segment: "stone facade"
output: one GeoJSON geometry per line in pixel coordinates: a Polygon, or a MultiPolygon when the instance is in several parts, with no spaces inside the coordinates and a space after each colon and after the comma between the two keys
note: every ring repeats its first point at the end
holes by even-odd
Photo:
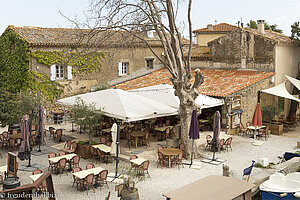
{"type": "MultiPolygon", "coordinates": [[[[109,82],[113,80],[118,79],[125,80],[135,75],[138,70],[141,73],[148,73],[154,69],[157,69],[161,65],[159,61],[149,49],[145,47],[124,47],[122,48],[115,48],[95,50],[93,51],[104,52],[106,55],[101,64],[101,71],[86,74],[86,73],[77,76],[73,76],[72,80],[69,80],[65,77],[59,80],[54,80],[64,86],[64,92],[62,97],[72,96],[81,93],[89,92],[94,85],[104,82],[109,82]],[[128,74],[121,77],[118,74],[118,62],[129,62],[128,74]],[[150,59],[149,58],[153,59],[153,69],[147,69],[146,64],[146,59],[150,59]]],[[[40,73],[46,73],[50,78],[50,67],[37,62],[36,58],[30,57],[30,69],[40,73]]],[[[48,47],[32,47],[31,50],[33,52],[38,50],[43,51],[58,51],[63,50],[60,48],[48,47]]],[[[162,55],[163,49],[159,47],[153,48],[157,55],[162,55]]],[[[66,65],[64,66],[65,74],[67,73],[66,65]]]]}

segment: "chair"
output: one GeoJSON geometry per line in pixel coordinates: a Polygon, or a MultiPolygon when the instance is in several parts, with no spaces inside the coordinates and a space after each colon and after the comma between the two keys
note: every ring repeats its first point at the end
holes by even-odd
{"type": "Polygon", "coordinates": [[[149,169],[149,161],[144,161],[141,165],[139,169],[143,175],[144,177],[146,172],[148,176],[150,178],[151,178],[149,174],[148,167],[149,169]]]}
{"type": "Polygon", "coordinates": [[[224,146],[225,144],[225,148],[227,151],[227,153],[229,148],[230,148],[232,152],[231,142],[232,144],[232,137],[229,137],[225,142],[224,146]]]}
{"type": "Polygon", "coordinates": [[[224,147],[225,141],[226,140],[222,139],[221,138],[220,143],[218,151],[221,152],[221,150],[222,150],[226,149],[224,147]]]}
{"type": "Polygon", "coordinates": [[[175,127],[173,127],[170,131],[170,138],[174,138],[175,136],[175,127]]]}
{"type": "Polygon", "coordinates": [[[93,163],[89,163],[86,165],[86,169],[90,169],[95,168],[95,165],[93,163]]]}
{"type": "Polygon", "coordinates": [[[96,159],[98,155],[96,150],[97,149],[92,146],[89,146],[89,149],[93,159],[96,159]]]}
{"type": "Polygon", "coordinates": [[[62,140],[62,129],[57,129],[55,132],[54,141],[59,142],[63,141],[62,140]]]}
{"type": "Polygon", "coordinates": [[[8,131],[4,131],[2,134],[7,141],[9,139],[8,135],[9,135],[8,131]]]}
{"type": "Polygon", "coordinates": [[[166,139],[170,137],[170,128],[168,128],[170,127],[166,128],[164,137],[166,137],[163,139],[166,139]]]}
{"type": "Polygon", "coordinates": [[[78,155],[74,156],[70,161],[70,165],[73,167],[71,168],[79,167],[80,157],[81,156],[78,155]]]}
{"type": "MultiPolygon", "coordinates": [[[[135,164],[131,162],[130,161],[131,165],[131,169],[137,170],[136,169],[140,166],[136,164],[135,164]]],[[[136,155],[131,155],[130,158],[130,160],[136,159],[139,157],[136,155]]]]}
{"type": "Polygon", "coordinates": [[[98,157],[100,164],[103,158],[104,159],[105,159],[105,155],[104,154],[101,150],[97,148],[96,150],[97,154],[97,159],[98,157]]]}
{"type": "Polygon", "coordinates": [[[267,125],[266,129],[263,129],[259,131],[259,136],[264,136],[265,138],[266,141],[268,137],[269,139],[269,131],[270,127],[268,126],[267,125]]]}
{"type": "Polygon", "coordinates": [[[89,186],[91,186],[95,194],[95,191],[93,186],[94,174],[89,174],[89,176],[88,174],[82,182],[81,180],[81,186],[84,186],[82,187],[86,186],[86,189],[88,195],[88,193],[89,186]]]}
{"type": "Polygon", "coordinates": [[[3,134],[0,134],[0,139],[2,143],[3,147],[8,147],[9,145],[8,141],[4,136],[3,134]]]}
{"type": "MultiPolygon", "coordinates": [[[[50,161],[49,160],[49,165],[48,170],[48,172],[51,167],[51,173],[52,171],[52,170],[56,168],[57,163],[50,161]]],[[[48,154],[48,159],[51,158],[55,157],[58,155],[54,152],[52,152],[48,154]]]]}
{"type": "Polygon", "coordinates": [[[40,174],[44,172],[40,169],[35,169],[32,173],[32,175],[40,174]]]}
{"type": "Polygon", "coordinates": [[[68,152],[69,149],[70,151],[72,142],[71,140],[67,140],[65,144],[63,149],[61,149],[63,150],[61,151],[68,152]]]}
{"type": "Polygon", "coordinates": [[[150,146],[149,137],[149,132],[150,131],[146,130],[145,135],[142,140],[142,144],[145,145],[150,146]]]}
{"type": "Polygon", "coordinates": [[[106,142],[106,145],[110,147],[111,147],[111,142],[106,142]]]}
{"type": "Polygon", "coordinates": [[[157,167],[157,169],[160,164],[162,167],[165,165],[165,162],[168,163],[168,158],[164,157],[164,155],[160,152],[158,150],[158,154],[157,167]]]}
{"type": "MultiPolygon", "coordinates": [[[[73,182],[72,186],[73,188],[75,182],[76,183],[76,187],[78,191],[78,185],[80,185],[80,181],[82,181],[80,179],[73,175],[73,182]]],[[[78,167],[76,167],[72,169],[72,173],[78,172],[82,170],[82,168],[78,167]]]]}
{"type": "Polygon", "coordinates": [[[53,127],[49,127],[49,137],[51,137],[51,135],[54,139],[55,135],[55,131],[54,133],[55,128],[53,127]]]}
{"type": "Polygon", "coordinates": [[[212,146],[212,136],[210,135],[206,135],[206,144],[205,149],[210,149],[212,146]]]}
{"type": "Polygon", "coordinates": [[[59,160],[57,166],[57,170],[58,168],[60,176],[61,178],[61,174],[63,171],[67,171],[66,170],[67,159],[65,158],[63,158],[59,160]]]}
{"type": "Polygon", "coordinates": [[[185,147],[184,143],[180,143],[178,147],[182,152],[183,153],[183,157],[186,157],[185,152],[185,147]]]}
{"type": "Polygon", "coordinates": [[[104,137],[100,137],[100,144],[105,144],[106,142],[106,138],[104,137]]]}
{"type": "Polygon", "coordinates": [[[101,187],[105,184],[106,184],[108,189],[109,189],[109,187],[107,181],[108,170],[105,170],[101,171],[97,177],[97,183],[98,181],[100,185],[100,189],[101,191],[101,187]]]}
{"type": "Polygon", "coordinates": [[[243,134],[243,136],[247,135],[247,127],[246,129],[242,123],[239,123],[239,129],[240,127],[239,134],[243,134]]]}
{"type": "Polygon", "coordinates": [[[175,164],[178,165],[178,169],[180,169],[180,165],[182,165],[182,167],[184,167],[182,161],[183,154],[182,153],[178,154],[174,159],[173,158],[171,163],[172,167],[174,163],[175,164]]]}
{"type": "Polygon", "coordinates": [[[62,151],[58,153],[60,154],[57,156],[61,156],[66,155],[66,152],[62,151]]]}
{"type": "Polygon", "coordinates": [[[162,146],[158,146],[157,149],[159,151],[165,147],[162,146]]]}
{"type": "Polygon", "coordinates": [[[10,138],[8,141],[10,149],[11,152],[14,147],[14,151],[18,150],[17,149],[17,144],[18,146],[16,139],[10,138]]]}

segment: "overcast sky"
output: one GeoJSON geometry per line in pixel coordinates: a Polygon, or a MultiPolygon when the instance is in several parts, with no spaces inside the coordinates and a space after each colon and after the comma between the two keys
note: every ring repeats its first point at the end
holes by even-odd
{"type": "MultiPolygon", "coordinates": [[[[270,24],[277,24],[279,28],[283,30],[285,35],[291,36],[290,25],[296,21],[300,21],[300,0],[232,0],[211,0],[207,1],[197,0],[193,0],[192,14],[193,30],[205,27],[209,24],[213,24],[225,22],[231,24],[236,25],[237,21],[241,20],[245,24],[251,19],[256,20],[263,19],[270,24]]],[[[81,19],[84,16],[83,11],[87,9],[89,4],[89,0],[0,0],[0,33],[1,35],[8,25],[23,26],[54,27],[63,27],[65,28],[72,27],[72,23],[65,19],[59,12],[60,11],[65,15],[72,18],[76,16],[81,19]]],[[[184,20],[186,17],[186,10],[183,4],[178,18],[184,20]]]]}

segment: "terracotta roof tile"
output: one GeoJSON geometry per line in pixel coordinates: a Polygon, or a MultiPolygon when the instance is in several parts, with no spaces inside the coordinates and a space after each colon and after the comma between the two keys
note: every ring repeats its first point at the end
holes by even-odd
{"type": "MultiPolygon", "coordinates": [[[[265,72],[242,70],[229,70],[207,69],[200,69],[201,73],[205,76],[203,84],[199,88],[199,92],[205,95],[219,97],[225,97],[249,86],[262,80],[272,76],[276,73],[272,72],[265,72]]],[[[115,85],[116,87],[121,89],[128,90],[140,88],[150,86],[161,84],[163,83],[172,84],[169,78],[171,77],[170,73],[165,69],[160,69],[144,76],[125,82],[115,85]]],[[[194,68],[192,72],[194,76],[194,68]]]]}
{"type": "Polygon", "coordinates": [[[265,34],[262,34],[258,32],[258,29],[244,28],[243,29],[247,31],[255,34],[256,35],[257,35],[268,38],[274,40],[282,42],[293,43],[293,40],[289,37],[283,34],[281,34],[271,30],[265,30],[265,34]]]}
{"type": "Polygon", "coordinates": [[[219,23],[221,24],[212,25],[212,30],[208,30],[207,26],[206,28],[203,28],[192,31],[195,33],[199,33],[203,32],[201,33],[214,32],[230,32],[237,29],[239,27],[225,23],[219,23]]]}

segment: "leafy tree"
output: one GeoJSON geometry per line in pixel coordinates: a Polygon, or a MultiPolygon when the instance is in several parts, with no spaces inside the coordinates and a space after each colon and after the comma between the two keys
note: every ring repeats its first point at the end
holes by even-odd
{"type": "Polygon", "coordinates": [[[83,130],[89,134],[89,144],[93,143],[92,142],[92,135],[96,127],[97,127],[102,116],[102,113],[98,111],[96,111],[95,104],[96,103],[86,104],[81,98],[77,98],[75,104],[72,109],[73,117],[75,121],[79,126],[83,128],[83,130]]]}
{"type": "Polygon", "coordinates": [[[1,89],[0,96],[0,118],[1,126],[4,127],[7,125],[11,126],[14,124],[19,123],[19,121],[21,118],[22,114],[19,108],[19,98],[17,94],[8,92],[7,90],[1,89]]]}
{"type": "MultiPolygon", "coordinates": [[[[192,34],[191,9],[192,0],[188,1],[187,15],[189,35],[189,42],[185,43],[182,37],[182,33],[177,25],[176,16],[181,11],[179,8],[180,0],[158,0],[154,1],[146,0],[92,0],[90,6],[88,13],[88,27],[94,27],[93,33],[106,31],[110,33],[119,32],[121,35],[135,37],[132,41],[139,45],[147,46],[154,55],[171,74],[171,80],[174,86],[175,94],[180,99],[180,106],[179,110],[182,138],[187,148],[187,152],[191,153],[191,140],[189,140],[188,135],[192,112],[197,107],[195,100],[199,93],[198,88],[203,83],[204,75],[197,69],[193,75],[191,66],[192,34]],[[161,45],[164,50],[164,57],[162,58],[160,53],[158,54],[153,50],[157,44],[161,45]],[[155,38],[151,40],[144,37],[150,32],[155,38]],[[154,40],[156,44],[153,45],[154,40]]],[[[125,39],[118,41],[120,45],[130,39],[125,39]]],[[[111,38],[117,38],[112,35],[111,38]]],[[[81,26],[78,22],[76,25],[81,26]]],[[[195,155],[199,156],[200,154],[195,155]]]]}
{"type": "MultiPolygon", "coordinates": [[[[275,32],[281,33],[284,32],[280,29],[278,29],[276,24],[270,25],[266,22],[265,21],[264,26],[265,30],[271,30],[275,32]]],[[[257,21],[251,20],[250,21],[250,22],[246,24],[248,28],[257,29],[258,27],[257,23],[255,22],[257,21]]]]}
{"type": "Polygon", "coordinates": [[[300,22],[298,21],[299,22],[294,22],[292,26],[291,24],[291,38],[293,39],[300,44],[300,22]]]}

